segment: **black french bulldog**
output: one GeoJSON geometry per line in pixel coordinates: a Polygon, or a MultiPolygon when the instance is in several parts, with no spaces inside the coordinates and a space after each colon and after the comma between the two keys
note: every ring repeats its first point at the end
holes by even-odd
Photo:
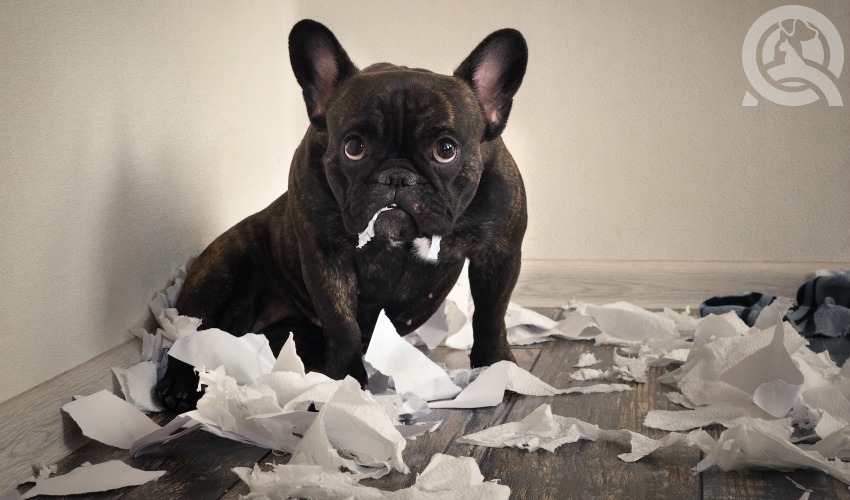
{"type": "MultiPolygon", "coordinates": [[[[291,331],[307,370],[318,370],[335,379],[350,375],[366,383],[362,357],[382,308],[402,336],[415,330],[436,311],[458,278],[466,258],[470,259],[469,276],[475,308],[473,319],[474,341],[470,356],[473,368],[514,358],[507,342],[504,315],[520,271],[521,245],[527,222],[525,190],[517,166],[500,138],[527,65],[527,45],[519,31],[508,29],[496,31],[483,40],[451,76],[382,63],[358,71],[330,30],[312,19],[296,23],[289,36],[290,61],[303,94],[311,124],[291,163],[289,190],[264,210],[245,219],[213,241],[191,266],[176,305],[180,314],[201,318],[203,327],[217,327],[238,336],[250,332],[264,333],[277,354],[291,331]],[[373,226],[374,238],[365,245],[358,237],[381,208],[373,226]]],[[[156,394],[169,409],[183,411],[193,408],[199,399],[198,378],[190,366],[171,357],[156,394]]]]}

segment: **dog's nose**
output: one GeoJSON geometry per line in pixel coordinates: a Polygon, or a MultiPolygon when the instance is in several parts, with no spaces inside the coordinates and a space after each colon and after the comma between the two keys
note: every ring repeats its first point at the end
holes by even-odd
{"type": "Polygon", "coordinates": [[[408,169],[395,167],[396,168],[390,168],[380,172],[377,179],[378,183],[386,185],[393,188],[400,188],[415,185],[417,182],[417,175],[408,169]]]}

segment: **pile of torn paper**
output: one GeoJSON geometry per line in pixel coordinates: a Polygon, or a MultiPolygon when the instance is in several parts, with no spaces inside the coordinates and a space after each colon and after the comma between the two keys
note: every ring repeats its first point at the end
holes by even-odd
{"type": "MultiPolygon", "coordinates": [[[[130,450],[129,456],[142,455],[161,442],[173,440],[199,427],[220,436],[292,454],[290,462],[275,472],[282,475],[295,466],[305,476],[303,488],[313,479],[351,486],[366,495],[384,494],[355,484],[362,478],[378,478],[393,470],[409,473],[402,455],[407,440],[435,430],[441,422],[422,420],[432,408],[468,408],[497,405],[502,401],[506,390],[533,395],[552,395],[579,392],[602,392],[628,390],[623,384],[602,384],[567,390],[556,389],[509,361],[464,374],[453,373],[456,385],[448,372],[400,337],[390,321],[382,312],[364,360],[370,364],[375,378],[387,379],[387,389],[378,395],[365,391],[351,377],[337,382],[319,373],[305,373],[291,336],[275,359],[264,335],[247,334],[238,338],[217,329],[197,330],[197,326],[162,307],[165,325],[193,325],[170,329],[176,339],[166,338],[164,328],[150,337],[147,345],[171,345],[167,354],[196,367],[205,390],[196,408],[161,428],[131,404],[105,391],[69,403],[62,408],[76,421],[85,435],[109,445],[130,450]]],[[[432,462],[432,467],[466,470],[449,489],[423,475],[414,487],[391,495],[400,498],[424,498],[471,495],[475,498],[507,497],[508,488],[483,482],[475,462],[446,466],[447,457],[432,462]]],[[[268,482],[259,471],[241,472],[242,477],[254,485],[268,482]]],[[[81,468],[51,480],[53,484],[98,470],[81,468]]],[[[38,482],[38,492],[50,484],[38,482]]],[[[150,363],[163,362],[154,355],[150,363]]]]}
{"type": "MultiPolygon", "coordinates": [[[[127,370],[114,370],[128,402],[148,412],[161,409],[152,391],[169,354],[196,367],[206,391],[195,409],[161,428],[135,408],[109,393],[97,393],[64,406],[86,435],[136,455],[200,427],[223,437],[291,453],[291,460],[269,472],[241,469],[235,471],[252,489],[251,497],[404,498],[507,498],[510,489],[484,480],[474,460],[436,455],[413,487],[393,493],[358,485],[359,479],[380,477],[393,470],[408,473],[403,457],[406,441],[436,429],[441,422],[427,419],[431,408],[474,408],[499,405],[506,391],[539,396],[632,390],[625,382],[646,383],[648,366],[681,365],[662,379],[679,390],[666,395],[684,411],[649,411],[644,425],[673,432],[657,440],[627,429],[609,430],[565,416],[555,415],[546,403],[518,422],[511,422],[462,437],[459,442],[493,447],[515,446],[532,451],[540,449],[552,452],[560,446],[580,440],[622,441],[631,444],[631,451],[618,456],[629,463],[667,446],[698,447],[706,456],[693,470],[701,471],[715,464],[724,470],[754,467],[819,469],[850,484],[850,466],[839,460],[850,457],[850,368],[839,369],[826,354],[814,354],[795,330],[781,321],[791,304],[779,300],[763,310],[751,329],[733,313],[696,319],[689,311],[652,313],[624,302],[609,305],[571,304],[561,322],[554,321],[512,304],[506,317],[511,343],[519,345],[561,338],[618,346],[612,366],[599,368],[599,361],[588,353],[581,358],[569,378],[605,382],[566,389],[555,388],[508,361],[482,369],[446,371],[411,344],[465,349],[471,345],[471,303],[465,273],[437,313],[413,335],[402,340],[384,315],[380,316],[365,358],[374,394],[363,390],[351,379],[336,381],[317,373],[305,373],[291,338],[275,360],[264,337],[250,334],[237,338],[216,329],[198,331],[200,321],[179,315],[174,306],[185,272],[177,271],[173,284],[155,298],[150,307],[160,326],[156,332],[135,331],[143,340],[142,363],[127,370]],[[701,428],[718,423],[728,428],[716,440],[701,428]]],[[[50,486],[43,477],[33,491],[45,491],[50,486]]],[[[54,480],[92,472],[79,469],[54,480]]]]}
{"type": "MultiPolygon", "coordinates": [[[[725,471],[752,467],[788,470],[799,468],[818,468],[850,485],[850,464],[840,461],[850,457],[850,365],[838,368],[826,352],[817,354],[807,348],[808,342],[789,324],[781,321],[790,306],[790,301],[776,301],[763,310],[751,329],[734,313],[697,318],[667,310],[662,313],[652,313],[623,302],[601,307],[585,304],[572,304],[558,327],[564,338],[616,345],[627,355],[633,356],[630,366],[682,364],[660,379],[680,391],[666,394],[670,400],[686,408],[682,411],[650,410],[644,423],[648,427],[674,431],[697,429],[686,435],[671,433],[663,446],[675,444],[700,447],[706,456],[695,468],[696,473],[716,464],[725,471]],[[716,441],[699,429],[717,423],[727,428],[716,441]]],[[[541,436],[553,441],[552,430],[555,420],[536,425],[550,432],[541,436]]],[[[468,441],[486,444],[475,436],[466,436],[468,441]]],[[[597,439],[592,431],[583,439],[597,439]]]]}

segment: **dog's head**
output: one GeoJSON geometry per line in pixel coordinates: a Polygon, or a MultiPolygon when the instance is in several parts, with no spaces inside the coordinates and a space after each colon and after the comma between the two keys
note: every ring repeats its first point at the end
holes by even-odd
{"type": "Polygon", "coordinates": [[[323,160],[328,183],[341,210],[346,230],[352,234],[360,233],[381,208],[392,207],[379,215],[374,226],[376,235],[401,240],[450,234],[455,223],[474,198],[484,167],[481,150],[483,144],[498,137],[504,129],[512,104],[512,99],[523,78],[527,61],[527,47],[519,31],[507,29],[494,32],[478,45],[451,76],[386,64],[377,64],[358,71],[335,37],[325,26],[308,19],[295,25],[289,37],[290,58],[296,78],[302,88],[311,124],[327,134],[327,148],[323,160]]]}

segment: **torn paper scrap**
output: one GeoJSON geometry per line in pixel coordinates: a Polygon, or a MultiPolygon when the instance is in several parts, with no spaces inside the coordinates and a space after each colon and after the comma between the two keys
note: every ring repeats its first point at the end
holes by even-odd
{"type": "Polygon", "coordinates": [[[791,482],[796,488],[804,492],[798,500],[808,500],[811,494],[814,490],[807,488],[801,484],[795,481],[788,476],[784,477],[791,482]]]}
{"type": "Polygon", "coordinates": [[[604,430],[595,425],[570,417],[554,415],[549,404],[542,404],[530,414],[518,422],[512,422],[489,428],[482,431],[459,438],[457,442],[498,448],[505,447],[517,447],[531,452],[541,449],[552,452],[563,444],[573,443],[579,440],[602,441],[629,441],[631,445],[631,452],[618,455],[621,460],[632,463],[659,449],[674,446],[696,446],[704,450],[710,450],[715,441],[704,431],[698,431],[688,434],[671,433],[657,440],[629,430],[604,430]]]}
{"type": "Polygon", "coordinates": [[[570,311],[565,313],[563,318],[558,323],[557,329],[562,333],[563,338],[574,340],[593,340],[602,333],[595,321],[591,316],[580,310],[570,311]]]}
{"type": "Polygon", "coordinates": [[[234,336],[224,331],[213,328],[196,332],[186,337],[178,339],[170,349],[169,355],[177,359],[197,368],[202,367],[213,369],[224,366],[228,375],[233,377],[241,384],[248,384],[263,375],[271,372],[276,360],[269,346],[268,340],[265,336],[249,333],[239,337],[234,336]]]}
{"type": "Polygon", "coordinates": [[[542,449],[551,452],[563,444],[576,442],[581,439],[596,441],[600,429],[595,425],[584,422],[574,418],[552,415],[550,404],[543,404],[521,420],[491,427],[476,433],[470,434],[457,439],[457,443],[479,445],[498,448],[505,447],[516,447],[532,451],[542,449]]]}
{"type": "Polygon", "coordinates": [[[66,474],[45,479],[38,479],[35,486],[20,497],[24,499],[40,495],[70,495],[100,492],[131,486],[137,486],[159,478],[167,471],[143,471],[129,466],[117,459],[99,464],[83,466],[75,469],[66,474]]]}
{"type": "Polygon", "coordinates": [[[438,235],[433,235],[430,248],[426,259],[433,261],[437,261],[441,245],[442,236],[438,235]]]}
{"type": "MultiPolygon", "coordinates": [[[[292,452],[298,444],[299,440],[294,434],[293,422],[285,418],[265,418],[261,419],[249,418],[256,415],[277,414],[284,412],[278,402],[277,394],[270,386],[259,383],[247,385],[240,385],[235,378],[228,376],[223,366],[209,372],[202,370],[199,373],[201,383],[207,385],[206,392],[198,402],[196,410],[184,414],[201,424],[209,431],[224,437],[272,449],[292,452]]],[[[274,372],[283,374],[292,372],[274,372]]]]}
{"type": "MultiPolygon", "coordinates": [[[[174,271],[171,282],[164,291],[158,292],[149,303],[149,309],[159,324],[163,336],[172,341],[195,332],[201,323],[200,319],[179,315],[175,307],[176,302],[186,277],[186,266],[182,266],[174,271]]],[[[136,330],[132,332],[138,335],[140,331],[136,330]]],[[[192,265],[190,260],[187,266],[192,265]]]]}
{"type": "MultiPolygon", "coordinates": [[[[473,499],[507,499],[510,495],[510,490],[507,486],[485,481],[475,460],[470,457],[454,457],[437,453],[433,457],[422,473],[418,476],[416,482],[412,488],[424,492],[437,493],[436,497],[442,498],[473,499]]],[[[403,494],[400,498],[404,498],[403,494]]]]}
{"type": "Polygon", "coordinates": [[[27,481],[30,482],[34,482],[38,479],[46,479],[56,474],[59,465],[55,464],[49,465],[43,464],[38,467],[37,475],[33,479],[33,481],[27,481]]]}
{"type": "Polygon", "coordinates": [[[786,416],[791,409],[805,381],[802,373],[792,359],[784,343],[785,329],[779,321],[775,326],[768,344],[731,366],[720,375],[720,380],[752,396],[754,403],[775,417],[780,418],[786,416]]]}
{"type": "Polygon", "coordinates": [[[112,370],[118,381],[122,392],[126,401],[142,411],[149,412],[158,412],[166,410],[160,403],[154,391],[157,381],[157,367],[155,363],[151,361],[146,361],[128,368],[113,367],[112,370]]]}
{"type": "Polygon", "coordinates": [[[605,387],[592,386],[563,389],[556,389],[510,361],[500,361],[487,368],[453,400],[429,402],[429,407],[434,408],[475,408],[495,406],[502,402],[505,390],[509,390],[521,394],[539,396],[551,396],[561,394],[603,392],[630,390],[628,386],[621,384],[598,384],[605,387]]]}
{"type": "Polygon", "coordinates": [[[444,343],[449,347],[459,349],[466,349],[472,345],[472,328],[471,324],[472,308],[471,291],[468,274],[469,261],[467,259],[457,281],[442,304],[428,320],[416,330],[416,334],[420,337],[429,349],[434,349],[444,343]]]}
{"type": "Polygon", "coordinates": [[[178,416],[164,426],[148,434],[137,439],[131,446],[129,450],[129,455],[134,458],[145,454],[154,449],[156,445],[163,444],[178,438],[187,433],[199,428],[200,424],[185,416],[178,416]]]}
{"type": "Polygon", "coordinates": [[[838,460],[829,460],[816,451],[802,449],[789,441],[792,431],[791,425],[781,425],[781,421],[769,421],[754,419],[724,431],[711,451],[695,468],[695,472],[702,472],[715,464],[724,471],[738,470],[746,468],[768,468],[783,471],[788,471],[800,468],[808,468],[820,470],[850,485],[850,463],[845,463],[838,460]]]}
{"type": "Polygon", "coordinates": [[[288,339],[284,344],[271,370],[273,372],[292,372],[302,376],[306,375],[304,364],[297,354],[294,339],[294,335],[290,332],[288,339]]]}
{"type": "Polygon", "coordinates": [[[639,433],[631,431],[601,431],[601,435],[606,438],[615,440],[621,437],[623,433],[628,433],[632,452],[619,454],[618,458],[626,462],[634,462],[652,453],[657,450],[676,446],[698,448],[705,453],[711,450],[715,443],[714,439],[702,429],[698,429],[686,434],[672,432],[658,439],[653,439],[639,433]]]}
{"type": "MultiPolygon", "coordinates": [[[[752,330],[745,336],[738,335],[720,323],[714,323],[718,334],[712,336],[710,331],[698,332],[694,347],[687,362],[667,376],[692,403],[699,405],[718,403],[752,403],[755,391],[761,384],[781,379],[793,385],[802,384],[801,372],[791,358],[803,356],[802,348],[807,342],[789,324],[785,323],[769,330],[752,330]]],[[[785,403],[789,402],[786,395],[785,403]]]]}
{"type": "Polygon", "coordinates": [[[439,420],[432,422],[419,422],[406,425],[404,424],[397,424],[395,427],[406,440],[414,440],[425,433],[434,432],[441,426],[443,420],[439,420]]]}
{"type": "Polygon", "coordinates": [[[608,339],[606,343],[628,344],[639,343],[648,339],[657,339],[661,338],[673,340],[679,339],[680,335],[673,320],[653,313],[625,302],[618,302],[604,306],[586,305],[586,311],[591,316],[608,339]]]}
{"type": "Polygon", "coordinates": [[[392,205],[379,209],[373,216],[368,223],[366,228],[358,235],[358,242],[357,249],[361,248],[367,244],[375,235],[374,228],[375,223],[378,217],[382,212],[393,209],[396,206],[393,203],[392,205]]]}
{"type": "Polygon", "coordinates": [[[754,404],[743,404],[720,403],[683,411],[650,410],[645,417],[644,424],[647,427],[670,431],[681,431],[704,427],[711,425],[718,424],[728,428],[750,420],[754,418],[768,419],[772,417],[754,404]]]}
{"type": "Polygon", "coordinates": [[[428,238],[422,237],[414,239],[412,243],[415,250],[416,254],[425,260],[434,262],[438,261],[438,257],[441,244],[442,236],[434,234],[430,240],[428,238]]]}
{"type": "Polygon", "coordinates": [[[824,438],[842,429],[850,427],[850,380],[844,377],[826,384],[803,391],[802,398],[806,405],[822,415],[815,428],[817,435],[824,438]]]}
{"type": "Polygon", "coordinates": [[[618,392],[624,392],[633,390],[629,385],[615,383],[613,384],[597,384],[585,386],[578,386],[560,390],[560,394],[594,394],[618,392]]]}
{"type": "Polygon", "coordinates": [[[104,390],[92,395],[73,401],[62,406],[62,410],[69,414],[80,427],[84,435],[108,445],[128,450],[136,440],[160,428],[157,424],[132,405],[114,395],[108,391],[104,390]]]}
{"type": "MultiPolygon", "coordinates": [[[[315,384],[308,387],[302,392],[288,401],[283,406],[283,411],[307,410],[312,405],[319,409],[333,397],[339,386],[340,381],[332,380],[315,384]]],[[[279,394],[285,388],[272,384],[272,388],[279,394]]],[[[305,377],[304,383],[308,383],[308,377],[305,377]]],[[[261,380],[268,380],[264,378],[261,380]]]]}
{"type": "Polygon", "coordinates": [[[527,345],[551,340],[556,337],[562,336],[561,332],[557,331],[557,322],[541,314],[529,309],[524,308],[510,301],[505,317],[508,340],[510,345],[527,345]]]}
{"type": "Polygon", "coordinates": [[[386,491],[358,484],[355,477],[339,471],[326,471],[321,466],[288,464],[276,465],[271,472],[263,472],[257,465],[252,469],[242,467],[232,469],[249,487],[251,491],[244,499],[287,498],[382,499],[405,500],[446,499],[465,500],[507,500],[510,495],[509,487],[484,480],[474,459],[467,457],[453,457],[439,453],[434,455],[428,465],[417,478],[414,486],[398,491],[386,491]]]}
{"type": "Polygon", "coordinates": [[[409,470],[401,455],[407,443],[382,408],[369,393],[361,390],[358,382],[349,376],[341,384],[331,400],[324,405],[294,451],[289,463],[295,465],[299,464],[320,465],[327,472],[336,472],[343,466],[360,478],[370,477],[375,478],[383,476],[393,469],[406,474],[409,470]]]}
{"type": "Polygon", "coordinates": [[[371,340],[364,359],[383,374],[392,378],[397,391],[403,393],[414,393],[426,401],[451,398],[460,393],[461,389],[452,382],[445,370],[438,366],[420,351],[400,337],[395,328],[382,310],[374,329],[371,340]]]}
{"type": "Polygon", "coordinates": [[[573,367],[580,368],[589,367],[596,364],[600,362],[593,353],[587,352],[581,354],[578,361],[573,367]]]}
{"type": "Polygon", "coordinates": [[[571,380],[578,381],[583,381],[600,380],[604,379],[608,377],[609,373],[600,369],[586,368],[582,368],[572,372],[569,377],[571,380]]]}
{"type": "Polygon", "coordinates": [[[668,400],[674,403],[689,409],[693,409],[697,407],[691,402],[682,394],[678,392],[668,392],[663,394],[668,400]]]}
{"type": "Polygon", "coordinates": [[[647,377],[648,367],[646,363],[640,358],[632,358],[620,356],[615,352],[613,356],[614,364],[610,374],[611,378],[616,379],[641,383],[646,383],[648,379],[647,377]]]}
{"type": "Polygon", "coordinates": [[[816,443],[809,445],[805,443],[798,446],[805,451],[814,451],[819,453],[830,460],[834,458],[845,460],[850,459],[850,428],[844,428],[836,431],[822,439],[816,443]]]}
{"type": "MultiPolygon", "coordinates": [[[[473,335],[471,321],[474,305],[470,298],[470,287],[468,275],[469,260],[466,260],[457,282],[436,312],[421,326],[414,333],[430,350],[442,345],[455,349],[469,349],[473,342],[473,335]]],[[[505,318],[508,340],[511,345],[524,345],[547,341],[564,335],[557,329],[558,323],[534,311],[522,307],[514,303],[509,303],[505,318]]]]}

